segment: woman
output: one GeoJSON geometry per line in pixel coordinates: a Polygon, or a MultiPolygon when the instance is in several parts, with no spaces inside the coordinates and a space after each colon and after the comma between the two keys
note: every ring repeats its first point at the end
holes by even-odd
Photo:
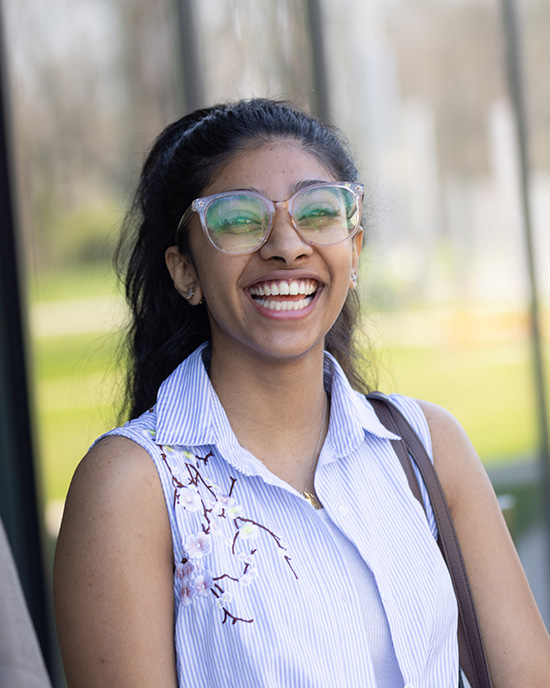
{"type": "MultiPolygon", "coordinates": [[[[348,150],[335,132],[290,106],[267,100],[256,100],[197,111],[164,130],[145,163],[132,217],[137,231],[125,281],[133,316],[129,386],[130,422],[97,442],[78,468],[70,489],[56,556],[55,591],[60,644],[70,687],[283,686],[453,687],[457,685],[456,599],[434,537],[433,513],[427,503],[428,519],[414,498],[389,442],[394,436],[381,425],[366,398],[352,343],[357,307],[355,291],[363,231],[360,225],[363,191],[348,150]]],[[[489,482],[470,443],[456,421],[437,406],[395,395],[392,399],[407,416],[432,454],[456,524],[476,602],[495,688],[550,686],[550,641],[539,616],[489,482]]]]}

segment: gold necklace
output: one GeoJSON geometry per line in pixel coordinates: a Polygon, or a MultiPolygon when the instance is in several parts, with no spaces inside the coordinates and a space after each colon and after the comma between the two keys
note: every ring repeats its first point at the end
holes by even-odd
{"type": "MultiPolygon", "coordinates": [[[[312,463],[305,486],[307,488],[315,469],[319,457],[327,413],[328,403],[328,397],[325,391],[324,405],[322,421],[319,435],[312,463]]],[[[305,489],[299,493],[317,510],[323,508],[321,503],[314,492],[307,492],[305,489]]],[[[247,451],[251,453],[249,449],[243,443],[239,441],[240,445],[247,451]]]]}
{"type": "MultiPolygon", "coordinates": [[[[324,408],[320,432],[317,443],[310,471],[306,482],[305,487],[306,489],[309,484],[315,469],[319,457],[327,413],[328,399],[327,395],[325,392],[324,408]]],[[[307,492],[305,488],[300,494],[316,509],[321,509],[322,505],[314,492],[307,492]]]]}

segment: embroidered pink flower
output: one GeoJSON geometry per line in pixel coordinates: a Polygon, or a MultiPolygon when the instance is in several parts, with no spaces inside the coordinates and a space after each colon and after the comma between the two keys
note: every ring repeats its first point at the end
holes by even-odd
{"type": "Polygon", "coordinates": [[[232,594],[228,592],[224,592],[216,601],[216,605],[218,608],[222,608],[232,602],[233,596],[232,594]]]}
{"type": "Polygon", "coordinates": [[[221,526],[218,521],[219,520],[212,520],[209,525],[210,531],[211,534],[217,536],[223,536],[224,532],[221,526]]]}
{"type": "Polygon", "coordinates": [[[180,599],[183,605],[187,606],[191,605],[193,601],[193,597],[195,596],[196,592],[195,588],[192,582],[188,579],[186,579],[183,584],[182,588],[180,592],[180,599]]]}
{"type": "Polygon", "coordinates": [[[230,518],[234,519],[243,515],[243,509],[241,505],[236,504],[232,506],[231,506],[227,509],[227,513],[230,518]]]}
{"type": "Polygon", "coordinates": [[[214,582],[211,575],[209,571],[205,571],[204,574],[195,577],[193,584],[197,594],[200,595],[207,596],[210,591],[214,585],[214,582]]]}
{"type": "Polygon", "coordinates": [[[179,500],[183,507],[187,510],[193,512],[199,511],[202,505],[202,501],[200,496],[198,492],[194,489],[190,488],[182,488],[179,493],[179,500]]]}
{"type": "Polygon", "coordinates": [[[195,566],[192,562],[188,561],[185,563],[180,563],[176,566],[175,575],[177,578],[184,579],[191,575],[195,570],[195,566]]]}
{"type": "Polygon", "coordinates": [[[239,581],[241,585],[246,587],[250,585],[257,577],[258,573],[257,574],[257,569],[250,567],[246,573],[240,577],[239,581]]]}
{"type": "Polygon", "coordinates": [[[224,494],[218,494],[217,497],[218,502],[225,507],[228,507],[234,504],[235,502],[234,498],[224,494]]]}
{"type": "Polygon", "coordinates": [[[259,534],[259,530],[258,525],[251,523],[246,522],[240,527],[238,532],[240,536],[244,539],[254,539],[258,538],[259,534]]]}
{"type": "Polygon", "coordinates": [[[216,501],[213,506],[213,510],[216,515],[220,515],[224,510],[229,508],[233,506],[235,502],[234,498],[228,496],[223,494],[216,494],[216,501]]]}
{"type": "Polygon", "coordinates": [[[200,559],[210,554],[212,547],[211,536],[203,532],[196,534],[191,534],[186,537],[185,544],[185,548],[189,558],[196,558],[200,559]]]}

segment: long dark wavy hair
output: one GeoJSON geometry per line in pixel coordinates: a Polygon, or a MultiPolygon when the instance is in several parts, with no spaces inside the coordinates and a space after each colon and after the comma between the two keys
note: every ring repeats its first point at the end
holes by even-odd
{"type": "MultiPolygon", "coordinates": [[[[210,329],[206,305],[192,306],[176,292],[165,263],[165,250],[175,243],[175,231],[182,215],[194,199],[200,196],[222,165],[238,152],[275,140],[292,140],[317,158],[340,180],[356,181],[358,173],[347,143],[339,132],[286,102],[263,99],[255,99],[201,109],[185,116],[167,127],[156,140],[145,161],[133,202],[125,220],[115,259],[116,270],[124,285],[126,298],[131,311],[131,319],[124,345],[124,360],[127,367],[126,386],[121,419],[136,417],[154,405],[160,383],[202,343],[210,339],[210,329]]],[[[336,357],[353,386],[363,392],[368,389],[358,370],[359,356],[355,346],[354,335],[359,315],[359,303],[356,291],[350,291],[340,315],[326,337],[325,348],[336,357]]],[[[179,250],[189,254],[187,233],[181,232],[179,250]]]]}

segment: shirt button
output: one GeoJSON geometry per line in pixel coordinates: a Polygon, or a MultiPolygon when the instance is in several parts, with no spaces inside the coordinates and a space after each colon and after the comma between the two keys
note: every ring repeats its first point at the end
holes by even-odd
{"type": "Polygon", "coordinates": [[[339,508],[339,512],[340,516],[345,517],[349,514],[349,509],[345,506],[340,506],[339,508]]]}

